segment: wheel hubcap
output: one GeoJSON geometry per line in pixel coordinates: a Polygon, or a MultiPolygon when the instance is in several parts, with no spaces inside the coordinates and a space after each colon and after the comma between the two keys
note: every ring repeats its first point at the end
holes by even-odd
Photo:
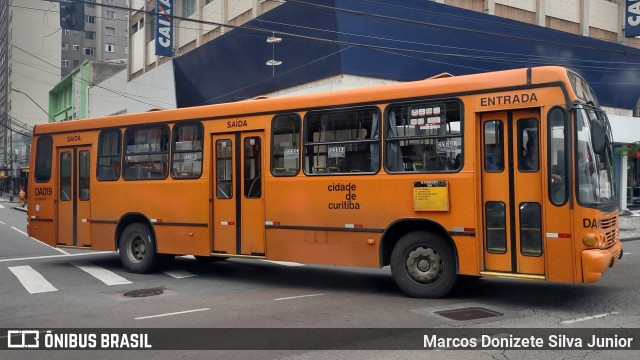
{"type": "Polygon", "coordinates": [[[128,256],[130,260],[136,263],[139,263],[143,261],[146,254],[146,244],[143,237],[139,234],[135,234],[130,242],[130,246],[128,248],[128,256]]]}
{"type": "Polygon", "coordinates": [[[443,265],[441,256],[433,248],[426,246],[421,246],[414,249],[407,254],[405,265],[407,272],[413,280],[422,283],[431,283],[437,280],[441,277],[443,270],[443,265]]]}

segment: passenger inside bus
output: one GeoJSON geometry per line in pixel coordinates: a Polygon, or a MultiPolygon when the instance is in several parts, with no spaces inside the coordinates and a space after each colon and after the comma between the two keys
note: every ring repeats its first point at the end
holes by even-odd
{"type": "Polygon", "coordinates": [[[524,152],[523,156],[521,157],[520,168],[521,171],[537,171],[539,166],[538,163],[539,158],[538,157],[538,151],[537,140],[534,136],[530,136],[527,141],[526,148],[523,152],[524,152]]]}

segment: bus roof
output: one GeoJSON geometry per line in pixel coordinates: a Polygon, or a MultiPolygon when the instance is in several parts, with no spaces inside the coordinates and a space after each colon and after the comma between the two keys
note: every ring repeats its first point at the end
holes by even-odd
{"type": "Polygon", "coordinates": [[[555,66],[545,66],[449,77],[438,76],[423,80],[328,92],[272,98],[263,98],[229,103],[119,115],[36,125],[33,134],[57,133],[114,127],[119,127],[158,122],[200,120],[282,112],[293,112],[322,107],[358,104],[379,103],[400,99],[408,99],[420,97],[496,90],[548,83],[568,82],[567,68],[555,66]]]}

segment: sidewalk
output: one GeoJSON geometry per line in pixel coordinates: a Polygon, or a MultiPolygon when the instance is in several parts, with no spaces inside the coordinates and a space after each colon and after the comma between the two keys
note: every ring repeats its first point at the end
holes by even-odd
{"type": "Polygon", "coordinates": [[[24,208],[20,207],[19,201],[17,196],[14,196],[14,200],[12,201],[11,202],[7,194],[3,194],[0,198],[0,204],[4,205],[6,207],[14,209],[19,211],[26,212],[27,212],[26,204],[24,208]]]}

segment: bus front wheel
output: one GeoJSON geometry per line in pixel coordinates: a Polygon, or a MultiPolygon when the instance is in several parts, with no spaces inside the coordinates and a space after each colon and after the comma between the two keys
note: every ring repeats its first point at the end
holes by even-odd
{"type": "Polygon", "coordinates": [[[416,231],[404,235],[395,245],[391,254],[390,264],[393,278],[397,284],[407,295],[418,298],[438,298],[447,294],[455,284],[457,276],[456,271],[455,257],[450,244],[440,237],[432,233],[423,231],[416,231]]]}
{"type": "Polygon", "coordinates": [[[144,273],[156,270],[165,260],[162,255],[157,253],[153,235],[148,226],[139,223],[135,223],[126,227],[121,236],[119,242],[119,253],[121,261],[127,271],[135,273],[144,273]]]}

